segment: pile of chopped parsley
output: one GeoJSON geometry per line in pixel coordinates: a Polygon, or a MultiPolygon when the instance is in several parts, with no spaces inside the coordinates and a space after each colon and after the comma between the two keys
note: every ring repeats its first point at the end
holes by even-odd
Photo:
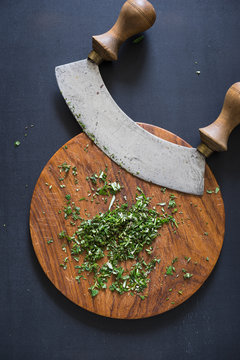
{"type": "MultiPolygon", "coordinates": [[[[82,264],[74,266],[78,272],[76,279],[79,282],[86,279],[86,273],[93,274],[94,281],[89,290],[93,297],[108,287],[111,291],[121,294],[129,292],[133,295],[138,295],[143,299],[145,298],[144,291],[147,287],[150,273],[161,260],[150,256],[152,253],[152,244],[154,240],[159,234],[158,230],[165,224],[171,223],[173,227],[177,225],[173,216],[164,212],[161,216],[154,208],[149,208],[150,198],[146,196],[140,188],[137,188],[135,203],[129,207],[127,202],[120,205],[116,205],[115,209],[111,210],[95,215],[92,219],[82,220],[76,231],[72,236],[68,236],[65,230],[59,234],[59,238],[67,240],[71,250],[72,257],[79,262],[79,255],[84,255],[84,260],[82,264]],[[147,261],[139,254],[144,250],[151,260],[147,261]]],[[[65,219],[66,217],[66,208],[69,212],[72,206],[69,206],[70,196],[65,196],[69,203],[65,207],[65,219]]],[[[66,269],[67,261],[61,265],[66,269]]]]}
{"type": "MultiPolygon", "coordinates": [[[[84,209],[75,203],[70,193],[65,195],[65,203],[59,214],[63,213],[64,219],[70,221],[70,225],[78,229],[70,236],[63,229],[57,236],[63,241],[62,249],[66,254],[68,245],[71,254],[72,260],[76,262],[75,268],[77,273],[75,278],[78,283],[87,279],[86,276],[91,274],[89,291],[92,297],[97,296],[99,292],[108,289],[121,295],[128,292],[133,296],[138,295],[143,301],[147,295],[147,289],[150,278],[150,274],[160,262],[160,258],[153,257],[153,242],[159,234],[159,229],[170,223],[175,234],[178,224],[173,215],[178,212],[175,195],[170,194],[169,202],[157,203],[161,210],[161,215],[155,208],[150,206],[151,198],[147,197],[141,188],[137,187],[135,199],[131,199],[131,206],[127,201],[127,196],[122,196],[125,202],[120,205],[119,201],[116,197],[124,188],[117,180],[113,182],[108,180],[108,169],[106,165],[105,169],[86,177],[90,189],[85,197],[78,199],[82,205],[86,200],[99,205],[102,200],[106,205],[109,200],[108,210],[103,213],[98,213],[93,217],[84,209]],[[166,205],[171,214],[167,213],[166,205]]],[[[58,166],[60,174],[60,188],[66,188],[65,181],[69,176],[74,176],[74,183],[78,185],[78,171],[76,167],[65,162],[58,166]]],[[[166,267],[165,276],[173,276],[176,271],[174,264],[179,258],[173,258],[171,265],[166,267]]],[[[193,275],[182,268],[183,280],[190,279],[193,275]]],[[[68,266],[69,258],[67,255],[60,265],[65,271],[68,266]]],[[[185,256],[185,260],[189,263],[191,258],[185,256]]],[[[161,192],[165,193],[167,188],[161,188],[161,192]]],[[[47,244],[53,243],[52,238],[47,244]]],[[[177,293],[182,295],[182,290],[177,293]]],[[[76,193],[80,190],[76,188],[76,193]]]]}

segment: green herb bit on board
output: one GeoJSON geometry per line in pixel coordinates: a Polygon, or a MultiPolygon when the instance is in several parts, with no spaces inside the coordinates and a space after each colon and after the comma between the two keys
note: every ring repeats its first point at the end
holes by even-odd
{"type": "Polygon", "coordinates": [[[186,272],[183,276],[184,280],[189,279],[193,276],[193,274],[186,272]]]}
{"type": "Polygon", "coordinates": [[[170,198],[168,205],[168,208],[175,208],[176,206],[175,198],[177,198],[172,194],[171,193],[170,198]]]}
{"type": "Polygon", "coordinates": [[[167,267],[166,266],[166,270],[165,275],[169,275],[173,276],[173,272],[176,272],[175,267],[171,265],[167,267]]]}
{"type": "Polygon", "coordinates": [[[57,167],[60,169],[60,173],[63,172],[65,172],[67,174],[69,171],[71,167],[71,165],[69,165],[65,162],[57,167]]]}

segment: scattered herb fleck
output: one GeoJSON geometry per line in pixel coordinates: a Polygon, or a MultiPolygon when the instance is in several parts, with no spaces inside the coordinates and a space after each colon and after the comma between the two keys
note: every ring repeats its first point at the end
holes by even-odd
{"type": "Polygon", "coordinates": [[[71,165],[69,165],[65,162],[57,167],[60,169],[60,173],[63,172],[65,172],[67,174],[69,171],[71,167],[71,165]]]}
{"type": "Polygon", "coordinates": [[[140,35],[142,36],[139,36],[132,41],[134,44],[138,44],[138,43],[142,42],[143,38],[144,40],[144,35],[140,35]]]}
{"type": "Polygon", "coordinates": [[[165,274],[167,275],[171,275],[172,277],[173,273],[174,271],[175,273],[175,266],[174,268],[171,264],[170,266],[166,267],[166,271],[165,274]]]}
{"type": "Polygon", "coordinates": [[[212,190],[206,190],[206,193],[211,194],[215,191],[212,190]]]}
{"type": "Polygon", "coordinates": [[[187,272],[183,275],[184,280],[189,279],[194,275],[187,272]]]}
{"type": "Polygon", "coordinates": [[[168,205],[168,208],[175,208],[176,206],[175,198],[177,198],[172,194],[171,193],[170,198],[168,205]]]}

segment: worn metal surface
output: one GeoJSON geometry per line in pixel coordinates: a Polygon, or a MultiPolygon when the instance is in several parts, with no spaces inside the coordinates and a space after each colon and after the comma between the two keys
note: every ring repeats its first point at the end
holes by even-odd
{"type": "Polygon", "coordinates": [[[122,111],[115,102],[108,91],[103,81],[99,71],[98,66],[85,59],[84,60],[56,67],[56,76],[59,87],[66,102],[76,119],[86,133],[96,144],[100,149],[114,161],[131,173],[142,179],[165,187],[192,194],[200,195],[203,193],[204,183],[205,159],[196,149],[183,147],[163,140],[149,133],[141,128],[122,111]]]}

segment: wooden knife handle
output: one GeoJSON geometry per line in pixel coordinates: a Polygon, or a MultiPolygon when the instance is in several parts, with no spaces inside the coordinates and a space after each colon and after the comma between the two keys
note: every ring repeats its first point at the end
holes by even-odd
{"type": "Polygon", "coordinates": [[[134,35],[144,31],[151,27],[154,23],[156,18],[156,13],[154,8],[150,2],[146,0],[127,0],[122,7],[118,18],[116,22],[111,29],[107,32],[101,35],[97,35],[92,37],[92,43],[93,51],[89,54],[88,58],[98,64],[99,64],[104,60],[110,61],[117,60],[118,56],[118,52],[120,47],[125,40],[134,35]]]}
{"type": "Polygon", "coordinates": [[[212,152],[217,151],[227,151],[227,144],[229,136],[235,127],[240,124],[240,82],[237,82],[230,87],[226,94],[222,110],[219,116],[213,123],[206,127],[199,129],[202,142],[198,147],[198,149],[204,156],[208,157],[212,152]]]}

